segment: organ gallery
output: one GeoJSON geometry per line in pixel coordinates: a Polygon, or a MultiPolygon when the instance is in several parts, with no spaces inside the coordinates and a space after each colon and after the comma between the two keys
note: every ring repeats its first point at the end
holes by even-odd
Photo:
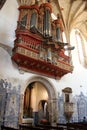
{"type": "Polygon", "coordinates": [[[58,15],[57,13],[56,19],[53,19],[52,16],[53,11],[52,10],[52,6],[50,1],[48,1],[44,3],[40,3],[37,1],[35,1],[35,3],[30,5],[26,5],[24,4],[20,5],[19,10],[19,17],[17,25],[16,34],[16,38],[14,42],[14,45],[12,58],[17,64],[19,69],[22,70],[39,74],[54,78],[59,78],[63,76],[68,73],[70,73],[73,71],[73,67],[70,63],[70,57],[66,55],[65,54],[65,46],[68,47],[68,43],[64,43],[63,40],[62,34],[64,30],[64,28],[62,20],[59,13],[58,15]]]}
{"type": "Polygon", "coordinates": [[[0,12],[0,62],[0,122],[0,126],[1,130],[27,130],[31,129],[36,130],[59,129],[63,130],[76,129],[76,123],[79,130],[87,129],[84,125],[87,121],[87,50],[87,8],[86,6],[87,2],[84,0],[68,0],[67,2],[64,0],[0,0],[1,5],[0,12]],[[83,127],[80,127],[82,124],[83,123],[83,127]],[[61,128],[59,124],[63,126],[61,128]],[[70,129],[68,126],[70,123],[70,129]],[[42,125],[42,127],[37,127],[42,125]],[[72,125],[75,123],[75,126],[72,125]],[[86,121],[85,123],[82,121],[86,121]]]}

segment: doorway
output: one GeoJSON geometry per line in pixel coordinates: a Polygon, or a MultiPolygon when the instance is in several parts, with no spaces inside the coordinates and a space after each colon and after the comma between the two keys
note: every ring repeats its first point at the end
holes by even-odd
{"type": "Polygon", "coordinates": [[[47,80],[43,78],[39,77],[40,78],[36,77],[35,77],[31,79],[24,91],[23,108],[23,117],[21,118],[26,119],[31,119],[29,118],[33,119],[33,123],[36,124],[40,124],[43,119],[48,120],[46,121],[51,123],[51,124],[55,122],[56,123],[57,123],[58,117],[58,101],[57,97],[58,98],[55,90],[53,85],[47,80]]]}

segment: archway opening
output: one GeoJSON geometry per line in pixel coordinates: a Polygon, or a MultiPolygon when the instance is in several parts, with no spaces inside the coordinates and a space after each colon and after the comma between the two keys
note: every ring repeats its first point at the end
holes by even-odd
{"type": "Polygon", "coordinates": [[[37,81],[30,83],[25,90],[24,97],[23,112],[23,118],[26,119],[32,118],[34,119],[34,123],[36,124],[40,123],[43,119],[47,120],[48,123],[49,121],[49,116],[48,112],[49,114],[48,110],[49,112],[48,107],[48,98],[49,100],[48,92],[45,86],[41,83],[37,81]]]}

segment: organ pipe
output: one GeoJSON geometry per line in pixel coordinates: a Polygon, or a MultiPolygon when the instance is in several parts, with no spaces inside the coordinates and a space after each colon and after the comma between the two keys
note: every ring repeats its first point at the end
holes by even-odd
{"type": "Polygon", "coordinates": [[[50,37],[50,12],[47,8],[46,11],[44,13],[44,23],[43,21],[44,25],[43,24],[44,27],[44,36],[48,37],[49,35],[50,37]]]}
{"type": "Polygon", "coordinates": [[[33,13],[32,13],[30,21],[30,28],[35,27],[36,27],[37,21],[37,13],[35,12],[33,13]]]}
{"type": "Polygon", "coordinates": [[[57,27],[56,30],[56,37],[57,41],[61,41],[61,31],[60,27],[57,27]]]}

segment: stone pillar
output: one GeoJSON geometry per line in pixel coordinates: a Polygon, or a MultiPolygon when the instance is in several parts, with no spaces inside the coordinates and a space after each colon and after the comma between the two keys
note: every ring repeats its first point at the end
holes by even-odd
{"type": "Polygon", "coordinates": [[[24,95],[22,93],[20,96],[20,105],[19,118],[19,124],[23,123],[22,122],[23,114],[23,105],[24,95]]]}
{"type": "Polygon", "coordinates": [[[58,99],[51,99],[53,100],[49,100],[48,102],[49,116],[50,121],[52,125],[56,124],[58,121],[58,99]]]}

